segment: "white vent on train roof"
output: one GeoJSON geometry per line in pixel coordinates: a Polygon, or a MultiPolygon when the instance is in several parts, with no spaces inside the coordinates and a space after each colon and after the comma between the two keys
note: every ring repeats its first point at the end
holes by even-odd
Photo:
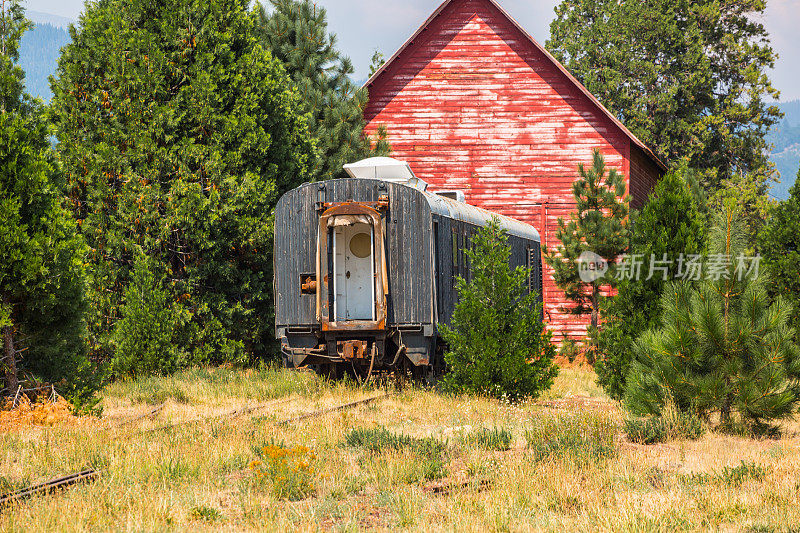
{"type": "Polygon", "coordinates": [[[349,164],[343,166],[344,170],[353,178],[358,179],[376,179],[393,182],[402,183],[423,191],[427,189],[427,183],[416,177],[407,162],[387,157],[373,157],[349,164]]]}
{"type": "Polygon", "coordinates": [[[443,191],[440,191],[435,194],[462,203],[466,203],[465,197],[465,193],[460,190],[447,190],[443,191]]]}

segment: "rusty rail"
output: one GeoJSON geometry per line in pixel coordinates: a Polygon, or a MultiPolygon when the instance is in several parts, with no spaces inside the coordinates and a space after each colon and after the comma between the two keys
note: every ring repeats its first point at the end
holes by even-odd
{"type": "Polygon", "coordinates": [[[80,483],[85,483],[92,482],[99,478],[100,472],[93,469],[90,469],[29,487],[18,491],[0,496],[0,510],[15,502],[33,497],[42,494],[50,494],[58,490],[80,483]]]}
{"type": "Polygon", "coordinates": [[[147,434],[165,430],[173,429],[182,426],[207,422],[214,420],[236,418],[256,411],[286,403],[292,400],[292,398],[285,398],[280,400],[276,400],[255,406],[244,408],[239,408],[231,411],[208,417],[201,417],[185,421],[143,430],[138,434],[147,434]]]}
{"type": "Polygon", "coordinates": [[[275,425],[280,426],[288,425],[293,422],[301,421],[306,419],[325,415],[330,413],[348,409],[373,402],[390,396],[389,392],[369,398],[333,407],[323,409],[309,413],[304,414],[280,421],[275,425]]]}
{"type": "Polygon", "coordinates": [[[114,425],[110,425],[106,427],[106,429],[115,428],[121,428],[132,424],[138,421],[148,418],[152,418],[156,416],[166,406],[166,402],[162,403],[146,413],[120,422],[114,425]]]}

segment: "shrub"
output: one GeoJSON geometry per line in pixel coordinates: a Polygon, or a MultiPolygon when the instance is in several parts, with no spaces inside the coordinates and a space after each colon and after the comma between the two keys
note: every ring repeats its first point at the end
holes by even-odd
{"type": "Polygon", "coordinates": [[[582,352],[582,347],[574,340],[565,335],[561,345],[558,351],[558,356],[563,359],[573,363],[582,352]]]}
{"type": "Polygon", "coordinates": [[[470,282],[459,277],[457,284],[459,299],[449,326],[442,326],[440,333],[449,346],[445,358],[449,371],[444,380],[444,389],[456,393],[477,393],[513,401],[536,397],[551,386],[558,369],[552,364],[555,352],[541,319],[541,307],[537,294],[528,292],[527,285],[530,274],[528,269],[520,267],[512,271],[509,264],[510,254],[507,236],[498,219],[494,217],[490,224],[480,230],[473,241],[474,249],[466,251],[472,270],[470,282]]]}
{"type": "Polygon", "coordinates": [[[257,480],[268,481],[271,485],[272,494],[276,499],[294,501],[306,498],[315,493],[315,470],[313,464],[316,460],[316,455],[306,446],[287,447],[282,444],[277,445],[272,444],[259,449],[259,458],[250,463],[250,469],[254,471],[257,480]]]}
{"type": "Polygon", "coordinates": [[[752,462],[741,461],[740,465],[733,467],[724,467],[717,475],[718,479],[725,484],[733,486],[739,486],[745,482],[750,480],[757,481],[762,481],[768,472],[762,465],[752,462]]]}
{"type": "Polygon", "coordinates": [[[705,433],[705,424],[691,413],[678,413],[678,420],[669,422],[664,416],[657,417],[629,418],[624,423],[624,432],[630,441],[640,444],[653,444],[678,439],[696,440],[705,433]]]}
{"type": "Polygon", "coordinates": [[[148,379],[137,384],[131,392],[131,401],[138,403],[146,403],[152,405],[157,405],[169,400],[175,401],[176,403],[187,404],[191,403],[191,399],[188,394],[173,381],[165,383],[151,379],[148,379]]]}
{"type": "Polygon", "coordinates": [[[719,280],[710,277],[694,287],[686,283],[670,285],[663,296],[661,328],[647,332],[634,343],[635,357],[627,380],[625,402],[634,414],[660,416],[672,401],[680,412],[691,412],[707,422],[716,413],[723,428],[742,423],[756,433],[774,432],[773,421],[792,416],[800,400],[800,348],[794,343],[792,330],[787,325],[793,309],[780,296],[773,304],[768,298],[762,278],[744,273],[739,262],[746,252],[745,234],[734,203],[729,203],[717,218],[710,242],[710,257],[727,258],[729,263],[720,262],[719,280]]]}
{"type": "Polygon", "coordinates": [[[629,440],[639,444],[651,444],[680,439],[695,440],[701,437],[706,431],[706,425],[696,416],[690,412],[683,412],[678,409],[673,402],[667,402],[665,409],[661,415],[638,418],[628,418],[624,423],[623,429],[629,440]]]}
{"type": "MultiPolygon", "coordinates": [[[[657,326],[660,315],[659,302],[667,282],[659,272],[649,279],[649,262],[651,257],[661,260],[665,255],[674,261],[682,254],[703,254],[707,245],[706,209],[705,200],[693,172],[683,166],[671,171],[660,180],[641,213],[634,213],[629,252],[630,256],[640,256],[645,262],[640,279],[626,279],[618,281],[616,297],[605,301],[602,307],[602,325],[596,336],[598,355],[595,367],[599,383],[609,396],[619,401],[623,396],[633,351],[633,342],[642,332],[657,326]]],[[[672,275],[677,273],[673,268],[672,275]]]]}
{"type": "Polygon", "coordinates": [[[215,522],[223,518],[223,517],[220,511],[214,508],[203,505],[199,506],[196,506],[191,509],[189,513],[190,518],[194,520],[200,520],[210,522],[215,522]]]}
{"type": "Polygon", "coordinates": [[[610,419],[599,415],[584,415],[553,417],[543,417],[538,420],[535,426],[525,432],[528,448],[532,451],[536,460],[540,461],[552,457],[569,457],[581,463],[588,463],[615,457],[617,453],[615,442],[616,428],[610,419]]]}
{"type": "Polygon", "coordinates": [[[733,467],[725,466],[721,471],[717,471],[711,474],[705,473],[697,473],[681,476],[681,479],[684,483],[692,485],[705,485],[711,482],[719,483],[731,486],[737,487],[746,482],[751,480],[756,481],[761,481],[767,476],[767,469],[762,465],[752,462],[741,461],[739,465],[733,467]]]}
{"type": "Polygon", "coordinates": [[[493,450],[504,451],[510,449],[513,438],[512,433],[504,428],[493,428],[495,429],[480,428],[469,433],[463,436],[463,442],[469,446],[478,447],[489,450],[493,450]]]}
{"type": "Polygon", "coordinates": [[[356,428],[350,431],[345,437],[344,444],[349,447],[360,448],[379,453],[387,451],[394,451],[409,450],[419,455],[432,457],[443,454],[447,448],[447,444],[431,437],[419,438],[394,433],[381,426],[374,428],[356,428]]]}
{"type": "Polygon", "coordinates": [[[137,375],[160,374],[173,372],[183,364],[181,353],[176,347],[176,330],[179,324],[178,311],[163,287],[163,279],[154,273],[155,264],[144,256],[140,255],[136,261],[132,279],[125,292],[125,302],[121,309],[122,318],[114,326],[114,338],[116,349],[113,360],[113,368],[116,373],[124,375],[137,375]]]}

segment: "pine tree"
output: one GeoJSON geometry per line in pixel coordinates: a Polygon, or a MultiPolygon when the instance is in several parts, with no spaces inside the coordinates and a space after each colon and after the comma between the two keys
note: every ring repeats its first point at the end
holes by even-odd
{"type": "Polygon", "coordinates": [[[709,194],[739,174],[756,184],[768,182],[771,174],[765,134],[782,116],[777,107],[768,103],[779,95],[767,73],[775,64],[776,56],[762,21],[766,0],[750,0],[742,2],[709,0],[564,0],[556,8],[556,18],[551,24],[551,36],[546,46],[606,107],[664,160],[673,163],[686,159],[690,168],[699,169],[709,194]]]}
{"type": "Polygon", "coordinates": [[[551,386],[558,369],[552,363],[555,351],[541,320],[541,305],[536,294],[527,292],[528,269],[520,267],[512,271],[509,264],[510,252],[507,235],[495,218],[475,236],[473,249],[466,251],[472,270],[470,282],[458,277],[457,286],[459,298],[449,327],[443,326],[440,333],[449,346],[445,357],[449,372],[444,381],[444,387],[452,392],[486,394],[494,397],[514,400],[536,397],[551,386]]]}
{"type": "Polygon", "coordinates": [[[260,44],[246,0],[168,0],[155,3],[147,0],[106,0],[87,4],[79,24],[71,29],[72,42],[63,51],[53,85],[52,110],[61,164],[68,176],[70,204],[90,247],[91,310],[90,321],[94,357],[108,360],[115,354],[114,324],[123,317],[123,306],[137,255],[143,253],[166,279],[164,288],[180,317],[185,317],[175,338],[186,363],[244,362],[270,355],[273,346],[272,267],[273,209],[280,195],[309,179],[314,150],[304,118],[297,112],[301,101],[284,69],[260,44]]]}
{"type": "Polygon", "coordinates": [[[796,334],[800,334],[800,170],[797,180],[790,191],[790,197],[770,211],[765,224],[758,235],[758,249],[763,258],[765,267],[770,275],[768,289],[773,296],[783,295],[793,304],[795,311],[793,322],[796,334]]]}
{"type": "Polygon", "coordinates": [[[580,178],[573,183],[572,191],[576,202],[576,211],[567,223],[560,217],[556,236],[560,243],[555,249],[545,251],[547,264],[552,268],[555,283],[574,304],[568,311],[576,315],[590,314],[592,332],[598,327],[600,308],[603,297],[603,287],[614,282],[615,265],[618,257],[628,248],[628,227],[627,223],[629,198],[625,196],[626,186],[623,176],[613,169],[607,171],[603,156],[595,149],[592,167],[588,169],[582,164],[578,167],[580,178]],[[591,281],[583,281],[581,274],[581,262],[587,258],[587,254],[592,254],[606,262],[609,267],[607,275],[591,281]]]}
{"type": "Polygon", "coordinates": [[[98,376],[86,357],[85,326],[85,273],[82,265],[86,247],[75,231],[75,224],[62,205],[61,183],[50,149],[47,129],[39,105],[23,93],[24,74],[17,64],[20,37],[29,25],[18,1],[0,3],[0,83],[2,90],[0,101],[0,247],[0,326],[3,338],[2,365],[6,392],[15,393],[22,374],[57,384],[60,392],[78,404],[87,401],[96,388],[98,376]]]}
{"type": "Polygon", "coordinates": [[[629,256],[643,260],[642,277],[631,279],[626,278],[617,282],[617,295],[605,301],[601,311],[602,324],[597,334],[598,357],[595,365],[598,381],[612,398],[621,400],[625,387],[625,381],[631,359],[633,341],[642,332],[657,327],[660,316],[660,302],[663,291],[669,280],[678,275],[677,269],[680,258],[704,253],[706,248],[707,216],[703,194],[693,172],[683,165],[667,173],[658,183],[643,210],[632,215],[629,256]],[[656,270],[656,266],[670,268],[666,275],[656,270]],[[654,267],[651,278],[650,266],[654,267]]]}
{"type": "Polygon", "coordinates": [[[709,264],[715,257],[718,268],[706,271],[706,277],[696,288],[686,282],[668,286],[661,303],[662,314],[660,328],[646,332],[634,344],[635,357],[627,380],[625,403],[636,414],[660,414],[669,400],[682,412],[691,412],[711,422],[718,416],[720,426],[730,429],[742,427],[757,433],[774,431],[774,421],[791,417],[800,401],[800,350],[793,340],[793,330],[787,325],[793,308],[782,296],[770,303],[763,278],[750,268],[754,264],[740,261],[747,248],[746,233],[735,202],[729,202],[718,215],[710,235],[709,264]]]}
{"type": "Polygon", "coordinates": [[[260,34],[265,46],[284,64],[290,76],[297,86],[301,96],[301,112],[309,114],[309,127],[320,154],[313,173],[315,179],[324,180],[342,176],[342,165],[368,157],[388,154],[389,148],[383,132],[374,142],[364,135],[365,122],[363,112],[368,100],[367,90],[356,87],[349,78],[354,71],[351,61],[336,49],[336,35],[328,33],[326,10],[312,0],[270,0],[271,13],[262,4],[257,7],[260,34]]]}

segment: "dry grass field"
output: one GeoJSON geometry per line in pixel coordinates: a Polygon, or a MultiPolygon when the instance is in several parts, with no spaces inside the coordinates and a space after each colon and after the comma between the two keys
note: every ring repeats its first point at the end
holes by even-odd
{"type": "Polygon", "coordinates": [[[18,503],[0,511],[0,528],[4,531],[250,531],[401,529],[424,531],[797,531],[800,526],[800,439],[792,422],[781,440],[753,440],[709,433],[700,440],[645,446],[628,443],[620,431],[623,413],[598,390],[590,369],[564,369],[553,389],[537,402],[510,406],[488,399],[444,396],[428,390],[406,389],[366,405],[282,425],[279,420],[381,394],[379,389],[364,390],[352,384],[326,383],[309,373],[267,369],[248,371],[202,368],[167,377],[112,384],[104,392],[105,417],[76,419],[53,414],[29,423],[3,425],[0,435],[0,493],[90,467],[103,471],[98,481],[18,503]],[[245,406],[262,406],[261,410],[162,429],[166,425],[226,413],[245,406]],[[153,417],[120,426],[164,402],[165,407],[153,417]]]}

